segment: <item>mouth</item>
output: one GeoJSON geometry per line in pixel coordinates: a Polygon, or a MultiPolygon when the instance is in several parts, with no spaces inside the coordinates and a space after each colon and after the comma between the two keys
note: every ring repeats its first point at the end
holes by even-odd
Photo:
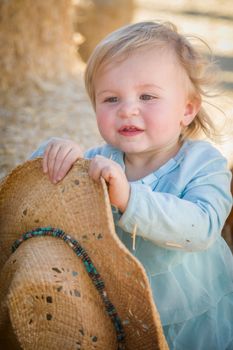
{"type": "Polygon", "coordinates": [[[132,125],[125,125],[121,127],[118,131],[121,135],[126,136],[135,136],[141,134],[144,130],[136,126],[132,125]]]}

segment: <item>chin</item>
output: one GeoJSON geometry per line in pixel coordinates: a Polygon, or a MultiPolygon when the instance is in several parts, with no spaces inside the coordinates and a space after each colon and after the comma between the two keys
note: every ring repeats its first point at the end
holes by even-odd
{"type": "Polygon", "coordinates": [[[123,147],[119,146],[116,148],[119,148],[122,152],[127,153],[139,153],[143,152],[144,149],[141,149],[137,146],[139,145],[130,145],[126,146],[121,146],[123,147]]]}

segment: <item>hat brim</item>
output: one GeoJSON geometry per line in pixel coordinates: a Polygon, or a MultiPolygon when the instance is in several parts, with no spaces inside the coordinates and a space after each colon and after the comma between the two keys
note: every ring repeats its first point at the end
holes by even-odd
{"type": "MultiPolygon", "coordinates": [[[[142,265],[130,253],[116,235],[106,186],[103,180],[97,184],[88,175],[89,161],[83,160],[77,161],[65,178],[56,185],[52,184],[42,172],[41,159],[36,159],[16,168],[0,185],[0,250],[1,254],[0,263],[1,279],[5,281],[1,286],[0,302],[6,306],[6,297],[13,314],[17,315],[19,305],[26,305],[28,315],[33,312],[35,305],[46,304],[50,309],[50,313],[62,328],[62,323],[59,317],[71,317],[75,326],[78,322],[84,323],[85,329],[93,329],[93,335],[100,341],[109,336],[112,347],[105,345],[107,349],[116,349],[116,343],[113,339],[114,331],[107,315],[104,316],[104,308],[79,259],[69,247],[63,242],[50,237],[33,238],[22,244],[11,256],[11,247],[13,243],[20,235],[37,227],[52,226],[63,230],[77,240],[84,247],[104,281],[109,298],[114,305],[123,323],[126,335],[126,349],[168,349],[163,333],[159,315],[153,301],[149,283],[142,265]],[[40,298],[52,295],[53,304],[36,299],[40,298]],[[96,316],[100,314],[104,325],[104,329],[98,326],[96,316]],[[35,286],[44,292],[37,296],[35,286]],[[18,302],[15,295],[12,291],[18,289],[18,302]],[[31,305],[24,298],[31,296],[31,305]],[[106,335],[101,334],[105,329],[106,335]],[[79,283],[76,279],[78,274],[79,283]],[[85,313],[90,314],[88,318],[85,313]],[[82,300],[87,301],[78,303],[82,300]]],[[[34,333],[38,331],[39,324],[45,328],[52,324],[52,319],[34,323],[32,314],[28,320],[27,327],[34,329],[34,333]]],[[[14,317],[15,329],[20,328],[16,317],[14,317]]],[[[26,336],[18,333],[20,344],[26,336]]],[[[66,344],[72,338],[67,335],[66,344]]],[[[63,349],[70,349],[69,345],[63,349]]],[[[67,325],[73,323],[69,320],[67,325]]]]}

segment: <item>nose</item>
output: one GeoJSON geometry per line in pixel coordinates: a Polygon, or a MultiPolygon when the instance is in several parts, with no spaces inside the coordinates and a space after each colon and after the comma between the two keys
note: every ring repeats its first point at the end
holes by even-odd
{"type": "Polygon", "coordinates": [[[139,107],[137,102],[133,101],[125,101],[121,103],[119,107],[118,114],[121,118],[126,118],[134,116],[138,116],[140,112],[139,107]]]}

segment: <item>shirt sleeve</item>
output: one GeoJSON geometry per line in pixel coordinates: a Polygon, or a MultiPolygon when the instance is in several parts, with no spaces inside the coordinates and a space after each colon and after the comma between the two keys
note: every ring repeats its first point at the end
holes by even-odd
{"type": "Polygon", "coordinates": [[[207,249],[216,239],[218,234],[220,234],[225,221],[232,207],[232,198],[230,190],[230,186],[231,174],[227,168],[225,159],[222,157],[207,163],[207,165],[191,180],[187,184],[184,188],[181,197],[169,193],[155,192],[147,185],[135,183],[131,183],[131,192],[129,202],[126,210],[121,217],[118,223],[119,226],[126,231],[131,233],[137,224],[137,234],[146,239],[153,241],[156,245],[170,249],[176,249],[190,251],[197,251],[207,249]]]}

